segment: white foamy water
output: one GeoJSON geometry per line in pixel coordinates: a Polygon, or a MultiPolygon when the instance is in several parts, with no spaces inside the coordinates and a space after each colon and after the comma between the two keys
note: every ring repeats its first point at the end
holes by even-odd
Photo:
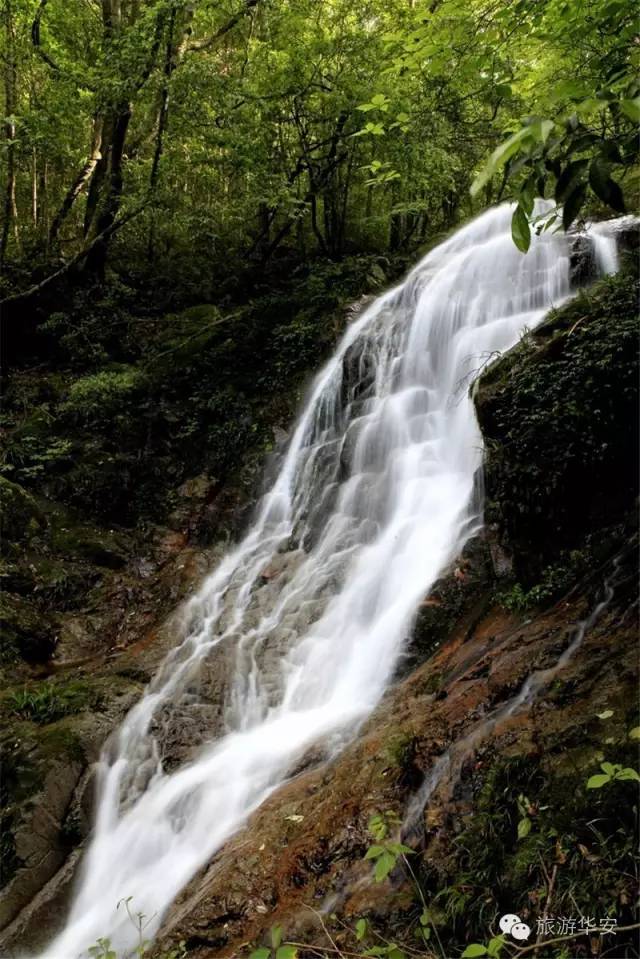
{"type": "MultiPolygon", "coordinates": [[[[476,479],[482,458],[482,443],[468,389],[475,374],[489,358],[506,349],[570,294],[568,245],[565,237],[548,233],[534,240],[527,256],[517,252],[510,235],[511,210],[507,205],[488,211],[426,256],[401,285],[381,296],[352,324],[313,385],[278,475],[245,538],[232,549],[185,607],[183,634],[143,696],[105,749],[100,771],[95,825],[65,928],[43,954],[46,959],[75,959],[101,936],[124,953],[136,944],[136,931],[117,901],[131,896],[131,910],[155,917],[146,934],[153,933],[176,894],[261,802],[284,780],[309,748],[320,743],[334,751],[347,741],[380,699],[394,671],[420,600],[482,522],[476,479]],[[185,716],[202,708],[198,681],[219,662],[229,664],[222,721],[212,725],[194,759],[171,773],[163,769],[163,735],[167,716],[185,716]]],[[[609,237],[592,236],[603,270],[612,269],[609,237]]]]}

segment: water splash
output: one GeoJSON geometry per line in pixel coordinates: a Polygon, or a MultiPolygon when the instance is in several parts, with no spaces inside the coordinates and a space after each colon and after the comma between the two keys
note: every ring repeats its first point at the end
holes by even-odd
{"type": "Polygon", "coordinates": [[[570,295],[568,246],[564,237],[547,233],[535,238],[526,257],[515,250],[510,233],[511,209],[506,204],[483,214],[425,257],[401,285],[383,295],[350,326],[334,354],[315,381],[279,473],[246,537],[225,557],[184,610],[184,634],[144,694],[105,749],[99,772],[96,822],[66,926],[45,952],[45,959],[74,959],[102,935],[123,953],[135,944],[135,931],[117,901],[131,896],[134,909],[156,917],[147,932],[152,935],[176,894],[249,815],[289,775],[305,753],[320,742],[329,753],[340,748],[379,701],[391,677],[421,598],[481,524],[481,507],[474,483],[482,458],[482,442],[466,385],[489,357],[514,345],[519,336],[570,295]],[[168,772],[168,741],[189,721],[196,753],[175,772],[168,772]],[[220,685],[227,695],[220,713],[220,685]]]}

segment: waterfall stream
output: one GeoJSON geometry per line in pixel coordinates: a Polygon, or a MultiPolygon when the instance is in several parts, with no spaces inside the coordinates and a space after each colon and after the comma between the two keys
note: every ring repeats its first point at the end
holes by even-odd
{"type": "MultiPolygon", "coordinates": [[[[427,255],[401,285],[384,294],[351,323],[334,354],[314,382],[273,486],[263,499],[248,534],[226,556],[184,608],[182,635],[140,700],[106,746],[98,773],[96,821],[65,928],[43,954],[48,959],[75,959],[101,936],[124,954],[136,944],[136,931],[118,901],[131,896],[131,910],[155,917],[146,933],[152,934],[177,893],[247,817],[292,772],[312,747],[330,756],[346,742],[379,701],[392,676],[419,602],[482,522],[477,478],[482,459],[482,444],[468,387],[487,359],[515,344],[522,333],[570,295],[569,240],[550,231],[534,238],[528,255],[519,254],[511,239],[509,205],[487,211],[427,255]],[[194,729],[192,755],[172,772],[166,745],[173,731],[189,721],[194,729]]],[[[603,229],[591,235],[601,272],[615,270],[615,241],[603,229]]]]}

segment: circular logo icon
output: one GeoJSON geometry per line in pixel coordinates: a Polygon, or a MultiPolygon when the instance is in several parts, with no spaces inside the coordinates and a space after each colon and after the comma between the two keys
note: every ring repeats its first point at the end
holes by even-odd
{"type": "Polygon", "coordinates": [[[514,924],[520,924],[520,918],[514,914],[506,914],[500,918],[499,923],[500,930],[505,934],[511,933],[514,924]]]}
{"type": "Polygon", "coordinates": [[[513,937],[518,940],[526,940],[530,936],[531,930],[529,926],[522,922],[519,921],[514,923],[510,931],[513,937]]]}

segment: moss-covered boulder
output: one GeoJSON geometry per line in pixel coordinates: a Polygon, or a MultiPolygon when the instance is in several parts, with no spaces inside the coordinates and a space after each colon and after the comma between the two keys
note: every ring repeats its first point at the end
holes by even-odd
{"type": "Polygon", "coordinates": [[[45,524],[45,519],[34,498],[19,485],[10,481],[4,477],[0,476],[0,529],[3,540],[16,541],[22,541],[29,538],[41,530],[45,524]]]}
{"type": "Polygon", "coordinates": [[[31,663],[38,663],[47,661],[53,653],[55,646],[55,630],[52,620],[17,594],[3,592],[0,596],[0,662],[9,663],[21,658],[31,663]]]}
{"type": "Polygon", "coordinates": [[[497,524],[502,540],[513,553],[517,578],[529,586],[538,582],[546,569],[583,548],[587,531],[596,547],[601,532],[622,524],[637,494],[638,420],[638,278],[629,272],[602,281],[548,317],[533,333],[526,335],[515,349],[492,365],[479,382],[475,403],[487,450],[486,471],[489,521],[497,524]]]}

